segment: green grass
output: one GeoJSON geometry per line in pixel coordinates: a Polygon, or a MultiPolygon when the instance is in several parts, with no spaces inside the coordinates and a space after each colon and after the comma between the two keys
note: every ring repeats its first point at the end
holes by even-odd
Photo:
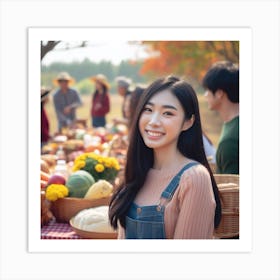
{"type": "MultiPolygon", "coordinates": [[[[202,95],[198,95],[198,98],[200,106],[200,110],[202,126],[203,129],[216,147],[218,143],[219,137],[221,131],[222,123],[217,112],[211,111],[208,109],[206,101],[202,95]]],[[[87,119],[87,124],[90,128],[91,124],[91,118],[90,114],[91,102],[91,95],[82,95],[83,106],[77,109],[77,117],[83,119],[87,119]]],[[[121,109],[122,99],[119,95],[115,94],[110,94],[111,105],[111,109],[110,113],[106,117],[108,123],[115,117],[121,117],[121,109]]],[[[51,96],[48,103],[45,106],[49,120],[50,124],[50,132],[53,136],[57,129],[57,122],[53,104],[51,96]]]]}

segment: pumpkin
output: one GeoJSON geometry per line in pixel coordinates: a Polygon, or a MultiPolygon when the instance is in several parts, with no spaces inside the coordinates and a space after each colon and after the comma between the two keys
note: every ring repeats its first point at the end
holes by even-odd
{"type": "Polygon", "coordinates": [[[69,191],[69,195],[67,196],[71,197],[84,198],[84,197],[88,190],[95,182],[95,181],[91,174],[86,171],[82,170],[80,170],[71,174],[68,179],[66,183],[66,187],[67,186],[69,191]]]}

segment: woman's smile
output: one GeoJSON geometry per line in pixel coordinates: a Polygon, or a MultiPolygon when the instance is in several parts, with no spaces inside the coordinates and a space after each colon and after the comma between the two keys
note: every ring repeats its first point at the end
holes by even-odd
{"type": "Polygon", "coordinates": [[[152,130],[145,130],[147,134],[150,139],[155,139],[155,140],[160,138],[165,135],[164,133],[152,130]]]}

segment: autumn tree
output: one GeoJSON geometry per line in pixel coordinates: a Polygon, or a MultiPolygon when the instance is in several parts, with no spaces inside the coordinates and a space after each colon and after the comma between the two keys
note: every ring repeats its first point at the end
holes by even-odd
{"type": "Polygon", "coordinates": [[[162,75],[173,74],[186,76],[199,82],[212,64],[219,60],[229,60],[236,63],[239,62],[239,41],[143,41],[142,44],[146,46],[146,50],[151,56],[145,60],[141,69],[141,74],[148,75],[153,78],[162,75]]]}

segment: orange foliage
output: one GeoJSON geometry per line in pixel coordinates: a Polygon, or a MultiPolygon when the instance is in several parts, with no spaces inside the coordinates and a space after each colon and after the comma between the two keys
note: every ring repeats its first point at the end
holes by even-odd
{"type": "Polygon", "coordinates": [[[206,72],[213,63],[220,60],[230,60],[236,63],[239,62],[239,41],[143,41],[142,43],[148,46],[149,58],[145,60],[141,69],[141,74],[155,75],[166,75],[170,74],[183,75],[200,81],[206,72]]]}

